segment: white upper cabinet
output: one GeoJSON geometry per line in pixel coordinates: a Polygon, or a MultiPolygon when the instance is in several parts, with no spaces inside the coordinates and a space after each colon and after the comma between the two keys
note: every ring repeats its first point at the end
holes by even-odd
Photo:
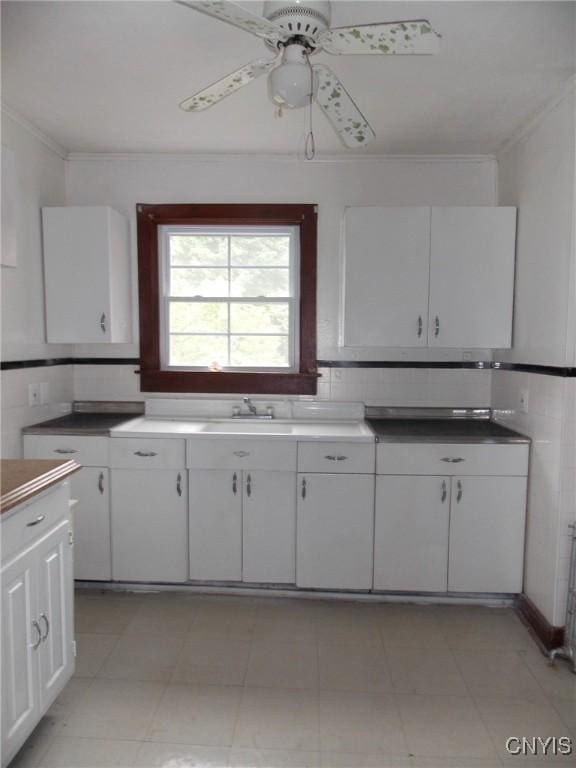
{"type": "Polygon", "coordinates": [[[427,334],[429,271],[430,213],[429,207],[388,207],[347,208],[345,220],[345,267],[343,345],[353,347],[422,347],[427,345],[427,334]]]}
{"type": "Polygon", "coordinates": [[[128,225],[124,217],[110,207],[68,206],[42,208],[43,224],[47,332],[47,342],[68,343],[131,342],[130,283],[128,225]]]}
{"type": "Polygon", "coordinates": [[[347,209],[345,215],[344,309],[341,341],[345,347],[383,347],[502,348],[511,346],[514,277],[516,208],[507,207],[371,207],[347,209]]]}
{"type": "Polygon", "coordinates": [[[516,216],[516,209],[509,207],[457,207],[441,208],[433,207],[431,221],[429,347],[467,347],[506,348],[511,346],[516,216]]]}

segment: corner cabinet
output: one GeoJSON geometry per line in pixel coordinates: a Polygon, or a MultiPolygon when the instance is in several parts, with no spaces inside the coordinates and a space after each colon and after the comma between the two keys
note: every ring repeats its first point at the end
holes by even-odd
{"type": "Polygon", "coordinates": [[[516,209],[510,207],[352,207],[346,209],[344,225],[344,292],[341,342],[344,347],[391,347],[506,348],[511,346],[515,252],[516,209]]]}
{"type": "Polygon", "coordinates": [[[68,483],[62,483],[17,508],[2,524],[1,610],[2,614],[2,767],[11,760],[73,674],[74,667],[73,617],[72,530],[68,513],[69,503],[68,483]]]}
{"type": "Polygon", "coordinates": [[[67,207],[46,207],[42,210],[47,332],[47,341],[51,343],[126,343],[131,341],[130,275],[127,220],[112,208],[103,206],[71,206],[67,207]]]}

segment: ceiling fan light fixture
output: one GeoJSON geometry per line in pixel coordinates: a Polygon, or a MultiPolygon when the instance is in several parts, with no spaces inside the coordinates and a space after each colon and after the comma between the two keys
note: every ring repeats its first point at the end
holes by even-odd
{"type": "Polygon", "coordinates": [[[298,108],[307,106],[314,95],[317,87],[317,79],[308,62],[305,47],[297,43],[286,47],[284,51],[282,63],[269,74],[269,94],[272,101],[276,106],[288,108],[298,108]]]}

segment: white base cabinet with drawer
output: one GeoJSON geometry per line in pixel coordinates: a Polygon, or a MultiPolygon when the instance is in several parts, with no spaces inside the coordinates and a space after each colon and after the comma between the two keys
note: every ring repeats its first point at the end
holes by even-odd
{"type": "Polygon", "coordinates": [[[72,547],[72,533],[68,512],[69,486],[65,483],[38,497],[2,524],[3,544],[1,579],[2,645],[2,766],[7,765],[74,673],[72,547]],[[43,517],[39,523],[30,529],[29,524],[43,517]],[[30,541],[30,531],[38,534],[30,541]],[[22,535],[17,531],[22,526],[22,535]]]}
{"type": "Polygon", "coordinates": [[[113,469],[111,498],[112,518],[112,576],[115,581],[170,582],[179,583],[187,580],[187,480],[185,469],[154,470],[138,469],[113,469]]]}
{"type": "Polygon", "coordinates": [[[372,585],[374,505],[374,475],[298,473],[297,515],[297,586],[306,588],[354,590],[370,590],[372,585]]]}

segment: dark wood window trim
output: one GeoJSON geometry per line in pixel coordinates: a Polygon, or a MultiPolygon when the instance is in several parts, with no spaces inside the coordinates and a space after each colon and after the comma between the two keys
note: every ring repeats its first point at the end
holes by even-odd
{"type": "Polygon", "coordinates": [[[147,392],[282,394],[316,394],[317,382],[316,340],[316,294],[317,272],[316,264],[317,230],[316,205],[306,204],[137,204],[141,384],[141,390],[147,392]],[[297,373],[181,371],[161,369],[160,350],[159,243],[158,227],[164,225],[298,225],[300,233],[300,308],[299,369],[297,373]]]}

